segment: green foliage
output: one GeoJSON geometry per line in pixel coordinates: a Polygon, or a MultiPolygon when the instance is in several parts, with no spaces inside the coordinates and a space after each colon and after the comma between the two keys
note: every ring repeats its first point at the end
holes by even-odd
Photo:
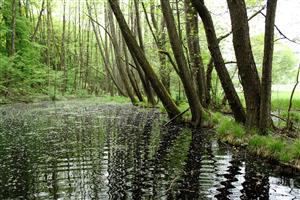
{"type": "Polygon", "coordinates": [[[192,134],[190,130],[188,129],[184,129],[172,144],[172,145],[170,148],[169,153],[166,160],[169,162],[168,166],[170,166],[174,172],[173,174],[176,174],[181,173],[184,166],[183,164],[186,159],[187,159],[189,147],[192,139],[192,134]]]}
{"type": "Polygon", "coordinates": [[[9,49],[8,49],[11,43],[10,37],[11,33],[11,20],[12,16],[11,11],[11,1],[4,1],[4,9],[2,13],[0,13],[0,24],[1,28],[0,35],[0,81],[0,95],[10,99],[18,98],[36,93],[42,93],[47,83],[46,79],[47,73],[46,67],[41,62],[42,59],[41,54],[43,47],[34,42],[30,42],[30,37],[31,25],[27,18],[16,13],[16,28],[15,47],[16,51],[14,55],[10,56],[8,55],[9,49]]]}

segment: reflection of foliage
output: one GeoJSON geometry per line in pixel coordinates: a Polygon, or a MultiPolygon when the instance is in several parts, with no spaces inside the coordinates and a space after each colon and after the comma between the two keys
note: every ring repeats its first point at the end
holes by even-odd
{"type": "Polygon", "coordinates": [[[187,158],[189,148],[192,137],[192,134],[190,130],[188,129],[184,129],[180,135],[178,137],[173,143],[172,147],[170,149],[170,154],[169,152],[168,157],[166,160],[169,162],[167,166],[171,167],[171,171],[174,171],[174,174],[180,174],[184,166],[183,164],[184,162],[187,158]]]}
{"type": "MultiPolygon", "coordinates": [[[[297,58],[291,49],[287,46],[281,43],[275,43],[274,48],[273,62],[273,66],[272,75],[273,83],[289,83],[290,81],[294,81],[289,77],[293,77],[296,71],[297,62],[297,58]]],[[[254,55],[258,69],[261,73],[262,68],[263,56],[263,51],[264,37],[263,35],[259,35],[252,38],[251,39],[254,55]]]]}

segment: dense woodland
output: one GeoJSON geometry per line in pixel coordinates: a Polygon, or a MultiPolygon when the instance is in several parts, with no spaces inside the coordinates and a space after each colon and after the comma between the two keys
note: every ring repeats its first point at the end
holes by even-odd
{"type": "Polygon", "coordinates": [[[221,34],[210,9],[203,0],[150,0],[146,1],[132,0],[121,1],[115,0],[63,0],[59,1],[49,0],[0,0],[0,96],[6,101],[32,95],[46,95],[55,100],[58,95],[121,95],[129,98],[133,105],[144,103],[150,106],[162,105],[170,119],[181,120],[182,111],[179,107],[180,103],[187,102],[191,113],[191,125],[202,126],[210,109],[228,108],[237,122],[244,124],[248,128],[259,128],[264,135],[271,126],[271,87],[273,83],[295,82],[298,62],[292,50],[281,42],[281,38],[297,44],[297,41],[288,38],[275,24],[277,0],[257,1],[227,0],[223,12],[229,12],[231,23],[230,31],[221,34]],[[265,31],[262,35],[251,36],[249,30],[249,20],[263,15],[265,31]],[[226,50],[227,46],[232,46],[231,58],[226,50]]]}

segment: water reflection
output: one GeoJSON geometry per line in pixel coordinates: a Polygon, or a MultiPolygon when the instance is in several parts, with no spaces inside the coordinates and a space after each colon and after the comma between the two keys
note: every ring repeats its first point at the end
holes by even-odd
{"type": "Polygon", "coordinates": [[[55,105],[50,103],[36,104],[26,106],[0,107],[0,199],[300,199],[300,174],[283,175],[281,168],[261,162],[221,145],[212,138],[212,133],[205,130],[193,130],[178,126],[162,127],[164,117],[155,110],[147,110],[129,106],[99,105],[95,103],[79,102],[74,101],[71,105],[61,102],[55,105]]]}

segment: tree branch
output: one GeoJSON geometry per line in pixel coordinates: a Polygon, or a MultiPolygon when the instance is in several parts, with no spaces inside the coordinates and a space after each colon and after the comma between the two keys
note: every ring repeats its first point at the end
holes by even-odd
{"type": "MultiPolygon", "coordinates": [[[[275,40],[274,41],[274,42],[282,39],[285,39],[293,43],[300,45],[300,42],[298,42],[294,40],[293,40],[288,37],[280,30],[276,24],[274,26],[275,28],[282,37],[275,40]]],[[[265,17],[267,16],[262,12],[260,10],[260,14],[264,16],[265,17]]]]}
{"type": "Polygon", "coordinates": [[[160,50],[157,52],[167,55],[168,58],[170,62],[175,70],[177,74],[179,74],[179,70],[178,70],[176,65],[171,56],[169,53],[169,52],[162,50],[160,50]]]}

